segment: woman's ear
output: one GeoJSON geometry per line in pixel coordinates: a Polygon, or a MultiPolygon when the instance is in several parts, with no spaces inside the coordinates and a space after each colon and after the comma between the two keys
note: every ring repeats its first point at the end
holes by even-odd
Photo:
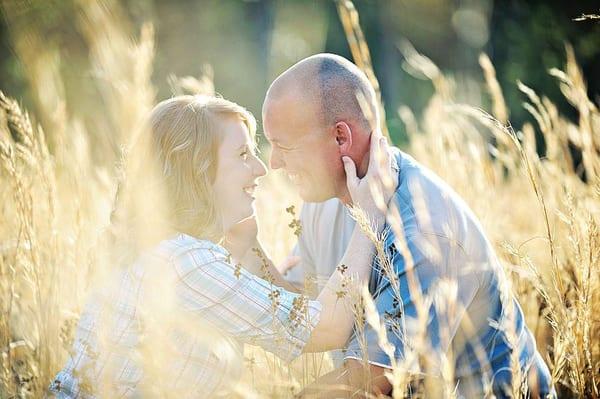
{"type": "Polygon", "coordinates": [[[335,124],[335,138],[342,156],[346,155],[350,155],[351,150],[353,141],[352,138],[352,131],[350,127],[346,122],[340,121],[335,124]]]}

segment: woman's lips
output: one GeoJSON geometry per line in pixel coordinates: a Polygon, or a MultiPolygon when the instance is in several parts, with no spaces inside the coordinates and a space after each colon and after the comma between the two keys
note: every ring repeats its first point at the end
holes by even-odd
{"type": "Polygon", "coordinates": [[[243,187],[243,191],[252,197],[253,197],[255,189],[256,189],[257,185],[256,184],[252,185],[243,187]]]}

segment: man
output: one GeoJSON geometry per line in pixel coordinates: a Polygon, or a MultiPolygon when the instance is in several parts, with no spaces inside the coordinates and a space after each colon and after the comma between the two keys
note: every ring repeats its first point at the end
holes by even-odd
{"type": "MultiPolygon", "coordinates": [[[[323,398],[342,394],[322,391],[324,384],[367,386],[370,392],[388,394],[393,386],[383,373],[396,365],[414,376],[424,376],[426,387],[437,396],[482,397],[493,393],[498,397],[511,397],[515,391],[513,374],[528,375],[529,393],[532,397],[551,392],[549,372],[536,349],[534,338],[525,325],[522,312],[511,292],[501,266],[478,221],[468,207],[450,187],[406,154],[394,149],[399,183],[392,201],[384,250],[389,263],[375,259],[369,288],[379,319],[366,324],[359,323],[345,351],[343,367],[320,381],[323,398]],[[391,345],[386,345],[382,335],[382,327],[391,345]]],[[[269,165],[274,169],[284,168],[306,203],[301,214],[303,231],[296,249],[305,271],[316,275],[317,285],[334,272],[345,249],[353,223],[344,205],[352,204],[346,188],[342,156],[349,156],[354,161],[359,177],[367,171],[370,134],[379,128],[377,100],[373,89],[365,75],[352,63],[341,57],[328,54],[319,54],[300,61],[277,78],[268,90],[263,107],[263,124],[265,135],[273,147],[269,165]]]]}

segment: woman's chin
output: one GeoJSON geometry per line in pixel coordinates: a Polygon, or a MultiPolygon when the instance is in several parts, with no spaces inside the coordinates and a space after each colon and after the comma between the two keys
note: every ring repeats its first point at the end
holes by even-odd
{"type": "Polygon", "coordinates": [[[255,207],[254,204],[254,199],[249,205],[244,207],[244,210],[240,209],[239,215],[240,219],[239,220],[240,222],[250,218],[255,217],[256,213],[255,207]]]}

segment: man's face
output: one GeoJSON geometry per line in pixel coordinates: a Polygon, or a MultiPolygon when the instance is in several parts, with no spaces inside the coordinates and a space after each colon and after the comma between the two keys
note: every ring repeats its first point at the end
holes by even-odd
{"type": "Polygon", "coordinates": [[[302,104],[298,101],[288,97],[282,99],[266,101],[263,110],[263,124],[265,135],[272,147],[269,166],[273,169],[283,169],[298,188],[300,195],[305,202],[321,202],[340,195],[344,187],[345,181],[345,176],[339,148],[332,130],[322,124],[320,116],[310,104],[302,104]]]}

